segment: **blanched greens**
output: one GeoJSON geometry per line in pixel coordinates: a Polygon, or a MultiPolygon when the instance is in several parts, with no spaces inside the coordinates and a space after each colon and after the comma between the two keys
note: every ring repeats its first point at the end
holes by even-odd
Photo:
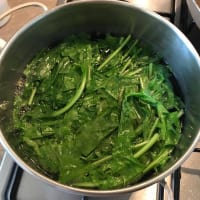
{"type": "Polygon", "coordinates": [[[62,183],[76,187],[98,189],[109,189],[125,187],[138,181],[146,175],[160,170],[166,164],[174,147],[178,142],[181,135],[182,124],[180,118],[183,114],[183,102],[175,95],[171,81],[172,75],[168,66],[164,65],[161,59],[138,41],[133,39],[130,35],[126,37],[115,37],[107,34],[104,38],[93,39],[88,36],[74,36],[56,47],[40,52],[25,69],[23,78],[19,81],[21,85],[18,89],[14,104],[13,120],[18,137],[20,150],[35,162],[39,168],[62,183]]]}

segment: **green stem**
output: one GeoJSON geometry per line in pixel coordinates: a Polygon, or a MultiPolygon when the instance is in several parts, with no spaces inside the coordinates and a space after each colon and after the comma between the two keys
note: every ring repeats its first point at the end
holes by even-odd
{"type": "Polygon", "coordinates": [[[28,101],[28,102],[29,107],[32,103],[37,90],[37,88],[35,86],[32,91],[31,95],[28,101]]]}
{"type": "Polygon", "coordinates": [[[38,144],[32,140],[27,137],[24,136],[23,139],[24,142],[28,145],[34,149],[35,153],[38,153],[36,154],[40,156],[41,155],[38,144]]]}
{"type": "Polygon", "coordinates": [[[70,109],[76,102],[79,99],[83,92],[86,84],[87,78],[87,71],[88,70],[84,69],[83,70],[82,80],[79,88],[77,89],[75,94],[64,107],[58,110],[57,110],[50,114],[50,117],[55,117],[60,115],[64,113],[70,109]]]}
{"type": "Polygon", "coordinates": [[[129,65],[130,65],[132,61],[131,57],[126,63],[120,72],[121,76],[122,75],[129,65]]]}
{"type": "Polygon", "coordinates": [[[144,69],[141,68],[139,68],[135,70],[130,72],[128,70],[124,71],[121,75],[126,75],[127,74],[130,78],[130,76],[134,77],[133,76],[139,73],[144,69]],[[126,73],[129,72],[128,74],[126,73]]]}
{"type": "Polygon", "coordinates": [[[150,139],[159,121],[159,117],[158,119],[157,117],[149,133],[149,136],[148,136],[150,139]]]}
{"type": "Polygon", "coordinates": [[[136,144],[133,146],[132,145],[132,149],[135,149],[140,148],[147,144],[148,143],[148,139],[147,141],[144,141],[140,143],[136,144]]]}
{"type": "Polygon", "coordinates": [[[153,63],[150,63],[149,66],[149,72],[148,70],[149,74],[149,78],[153,77],[152,76],[153,68],[153,63]]]}
{"type": "Polygon", "coordinates": [[[91,79],[92,81],[91,74],[91,66],[88,66],[88,72],[87,85],[90,86],[91,84],[91,79]]]}
{"type": "MultiPolygon", "coordinates": [[[[135,56],[135,54],[132,56],[131,57],[124,66],[120,72],[121,75],[124,75],[125,71],[129,65],[130,65],[132,60],[135,56]]],[[[138,40],[136,40],[131,46],[128,50],[124,55],[122,60],[124,60],[127,56],[128,58],[129,53],[133,50],[138,42],[138,40]]]]}
{"type": "Polygon", "coordinates": [[[59,64],[54,76],[53,81],[52,79],[51,85],[53,85],[56,80],[58,75],[62,68],[70,63],[69,59],[67,58],[69,57],[67,57],[63,58],[63,59],[59,64]]]}
{"type": "Polygon", "coordinates": [[[118,54],[121,50],[128,42],[131,38],[131,35],[128,35],[124,41],[113,53],[109,55],[105,61],[98,67],[98,70],[102,70],[109,61],[118,54]]]}
{"type": "Polygon", "coordinates": [[[165,159],[167,159],[170,152],[169,150],[166,150],[160,154],[157,158],[158,159],[156,159],[153,161],[144,169],[143,174],[147,173],[149,171],[154,168],[158,165],[160,165],[161,162],[165,159]]]}
{"type": "Polygon", "coordinates": [[[96,166],[97,166],[111,159],[112,157],[112,155],[108,155],[110,156],[103,157],[103,158],[92,163],[91,165],[96,166]]]}
{"type": "Polygon", "coordinates": [[[138,44],[138,40],[135,40],[134,42],[126,52],[123,57],[123,59],[127,57],[130,53],[136,46],[138,44]]]}
{"type": "Polygon", "coordinates": [[[145,88],[145,84],[142,78],[142,77],[139,78],[140,84],[140,85],[143,91],[145,88]]]}
{"type": "Polygon", "coordinates": [[[166,131],[167,133],[166,124],[166,115],[168,112],[168,111],[164,106],[162,103],[158,103],[157,105],[157,109],[158,115],[161,121],[161,131],[162,139],[166,139],[166,131]]]}
{"type": "Polygon", "coordinates": [[[159,134],[155,134],[149,141],[149,142],[134,154],[134,158],[139,158],[141,156],[151,148],[159,139],[159,134]]]}

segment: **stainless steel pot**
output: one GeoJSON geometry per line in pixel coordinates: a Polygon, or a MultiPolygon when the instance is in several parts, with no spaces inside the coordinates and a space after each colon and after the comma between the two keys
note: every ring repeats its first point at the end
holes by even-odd
{"type": "Polygon", "coordinates": [[[200,73],[200,60],[197,53],[191,44],[181,32],[166,20],[160,16],[154,13],[146,11],[124,2],[110,1],[80,1],[58,7],[35,19],[18,31],[3,50],[0,59],[0,101],[1,105],[0,114],[0,126],[1,130],[0,135],[1,142],[7,151],[20,166],[25,170],[55,188],[79,194],[94,196],[107,195],[111,195],[139,190],[152,184],[162,180],[180,166],[193,150],[199,140],[200,134],[200,73]],[[181,89],[186,106],[186,113],[185,124],[182,137],[174,153],[165,168],[159,174],[155,175],[129,187],[119,189],[102,191],[75,188],[64,185],[52,180],[36,171],[24,161],[19,155],[13,144],[15,140],[11,134],[12,124],[11,116],[12,112],[12,103],[15,85],[27,63],[31,60],[36,53],[42,49],[56,44],[60,42],[65,38],[72,34],[80,33],[81,32],[100,32],[105,33],[109,32],[121,35],[130,33],[139,39],[152,46],[152,48],[163,56],[166,62],[170,64],[181,89]]]}

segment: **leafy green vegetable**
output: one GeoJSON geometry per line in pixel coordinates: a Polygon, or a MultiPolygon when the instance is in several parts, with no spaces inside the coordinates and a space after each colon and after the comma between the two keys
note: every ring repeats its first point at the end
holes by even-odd
{"type": "MultiPolygon", "coordinates": [[[[125,187],[137,182],[147,174],[156,173],[165,165],[181,136],[182,123],[180,119],[183,114],[184,105],[180,98],[175,94],[171,80],[172,76],[169,67],[165,65],[159,57],[146,47],[129,35],[121,38],[109,35],[102,38],[91,39],[90,36],[74,36],[56,47],[44,50],[38,54],[26,68],[24,72],[24,85],[16,95],[14,103],[13,119],[21,151],[32,159],[34,164],[60,182],[71,186],[96,189],[109,189],[125,187]]],[[[18,84],[22,85],[21,79],[18,84]]]]}

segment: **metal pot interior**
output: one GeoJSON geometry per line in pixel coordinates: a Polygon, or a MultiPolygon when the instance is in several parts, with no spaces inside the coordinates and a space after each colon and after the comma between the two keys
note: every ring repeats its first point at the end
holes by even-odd
{"type": "Polygon", "coordinates": [[[103,195],[134,191],[155,183],[162,179],[174,170],[189,156],[198,140],[200,134],[199,130],[200,126],[200,96],[199,92],[200,88],[200,60],[196,52],[188,40],[172,25],[161,17],[153,13],[145,11],[123,2],[105,1],[83,1],[61,6],[39,17],[32,21],[15,34],[1,54],[0,61],[0,103],[9,102],[6,110],[0,109],[0,116],[1,140],[5,148],[22,168],[35,175],[45,181],[58,188],[77,193],[83,193],[89,195],[103,195]],[[170,161],[160,174],[150,177],[137,184],[130,187],[116,190],[106,191],[96,191],[73,188],[62,185],[40,174],[24,162],[16,148],[14,148],[15,140],[12,134],[12,122],[11,118],[12,112],[12,103],[16,81],[19,79],[25,66],[33,57],[37,52],[44,48],[55,45],[62,41],[71,34],[76,34],[82,32],[92,33],[96,32],[103,33],[112,33],[116,35],[124,35],[130,33],[135,37],[150,45],[153,49],[161,54],[166,62],[171,65],[175,77],[177,81],[186,105],[186,111],[185,124],[182,137],[170,161]]]}

